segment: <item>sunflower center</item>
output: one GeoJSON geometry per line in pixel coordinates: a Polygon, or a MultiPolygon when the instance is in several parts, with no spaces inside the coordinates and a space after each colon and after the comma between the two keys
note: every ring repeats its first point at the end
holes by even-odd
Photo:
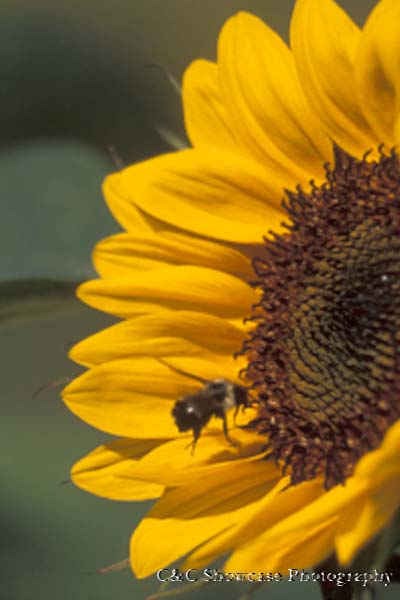
{"type": "Polygon", "coordinates": [[[249,425],[268,437],[268,444],[275,459],[290,471],[293,484],[322,475],[327,487],[343,482],[352,472],[356,463],[362,455],[378,446],[389,426],[399,417],[400,405],[400,167],[397,155],[380,153],[378,160],[357,160],[337,148],[334,167],[326,166],[326,182],[306,193],[299,187],[296,193],[288,192],[284,205],[290,219],[287,233],[266,240],[265,253],[253,262],[263,296],[252,317],[256,325],[244,347],[249,359],[247,374],[257,395],[259,404],[258,417],[249,425]]]}

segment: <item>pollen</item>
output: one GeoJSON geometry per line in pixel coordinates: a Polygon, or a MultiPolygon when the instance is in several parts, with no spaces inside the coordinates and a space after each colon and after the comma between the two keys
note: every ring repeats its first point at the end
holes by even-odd
{"type": "Polygon", "coordinates": [[[300,187],[294,192],[287,192],[283,205],[288,217],[287,233],[266,237],[264,252],[253,263],[262,297],[251,318],[255,326],[244,346],[249,362],[247,376],[258,399],[258,414],[249,426],[268,438],[267,444],[277,463],[290,473],[293,484],[319,477],[323,478],[327,488],[343,482],[351,475],[358,460],[367,452],[378,447],[387,429],[400,417],[400,166],[395,150],[387,154],[380,148],[375,159],[357,159],[336,148],[334,166],[326,165],[326,181],[318,186],[313,183],[307,192],[300,187]]]}

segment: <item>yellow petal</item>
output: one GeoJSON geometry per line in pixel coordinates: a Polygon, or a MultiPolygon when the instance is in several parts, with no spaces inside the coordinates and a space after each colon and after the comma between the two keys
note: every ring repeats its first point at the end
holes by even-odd
{"type": "Polygon", "coordinates": [[[107,186],[106,191],[103,186],[103,192],[108,207],[113,216],[121,225],[127,229],[129,227],[131,231],[143,233],[150,233],[155,229],[153,225],[152,218],[124,198],[119,183],[120,179],[118,177],[114,177],[109,181],[113,183],[107,186]]]}
{"type": "Polygon", "coordinates": [[[202,383],[194,379],[190,375],[206,379],[226,378],[232,381],[238,380],[238,373],[244,362],[234,360],[232,356],[209,354],[208,358],[190,357],[167,358],[174,368],[182,370],[184,374],[153,358],[133,358],[108,362],[93,368],[76,379],[63,390],[63,399],[71,411],[91,425],[114,435],[143,439],[164,438],[177,438],[179,434],[171,414],[174,403],[179,398],[189,393],[193,393],[202,387],[202,383]]]}
{"type": "Polygon", "coordinates": [[[217,557],[225,554],[255,539],[257,540],[260,532],[264,532],[289,516],[311,503],[323,493],[321,481],[307,482],[294,487],[289,486],[290,482],[289,477],[282,477],[279,483],[257,506],[252,515],[245,523],[238,521],[236,525],[228,530],[222,532],[208,541],[192,552],[184,565],[198,568],[212,563],[217,557]],[[262,529],[259,528],[262,522],[262,529]]]}
{"type": "Polygon", "coordinates": [[[398,482],[397,486],[382,488],[379,493],[386,498],[385,507],[382,506],[383,503],[376,503],[370,500],[367,495],[363,497],[348,510],[342,514],[340,519],[336,528],[336,550],[340,564],[348,565],[367,542],[371,540],[380,529],[393,517],[395,509],[398,507],[399,503],[395,496],[399,497],[400,491],[400,485],[398,482]]]}
{"type": "Polygon", "coordinates": [[[184,74],[182,92],[185,123],[187,133],[194,147],[209,150],[216,148],[233,152],[237,152],[239,148],[232,131],[228,115],[222,101],[218,78],[218,68],[216,64],[205,60],[195,60],[186,70],[184,74]]]}
{"type": "MultiPolygon", "coordinates": [[[[126,201],[126,212],[133,203],[147,213],[170,224],[201,235],[227,241],[250,243],[260,243],[264,235],[271,229],[278,232],[283,218],[281,206],[282,192],[282,181],[273,170],[241,156],[220,151],[208,152],[197,150],[188,150],[165,155],[139,163],[107,178],[105,182],[105,196],[109,189],[118,189],[122,200],[126,201]]],[[[127,222],[126,228],[131,229],[127,222]]]]}
{"type": "Polygon", "coordinates": [[[163,440],[139,440],[124,439],[111,442],[96,449],[75,464],[71,472],[72,481],[78,486],[84,490],[99,496],[115,500],[145,500],[160,497],[164,491],[164,487],[156,483],[124,478],[124,473],[129,472],[138,461],[145,455],[163,442],[163,440]]]}
{"type": "Polygon", "coordinates": [[[400,422],[396,422],[388,431],[380,447],[364,456],[358,464],[352,477],[348,480],[350,484],[364,492],[358,500],[346,511],[341,513],[338,525],[338,530],[336,540],[336,548],[339,559],[342,564],[349,564],[362,547],[378,533],[383,526],[387,525],[398,509],[400,504],[400,465],[398,460],[400,449],[400,422]]]}
{"type": "Polygon", "coordinates": [[[286,171],[283,175],[283,185],[287,186],[307,181],[312,177],[323,176],[323,165],[331,156],[331,145],[322,131],[319,123],[311,113],[298,79],[292,55],[280,37],[257,18],[249,14],[241,12],[228,20],[221,31],[218,44],[218,61],[223,98],[228,107],[235,129],[246,142],[255,157],[270,166],[275,161],[277,172],[286,171]]]}
{"type": "Polygon", "coordinates": [[[225,245],[177,232],[159,232],[145,235],[135,234],[120,234],[109,237],[97,244],[94,254],[94,266],[102,278],[113,278],[125,275],[127,271],[144,271],[169,265],[177,265],[181,264],[203,266],[230,273],[239,277],[247,279],[254,277],[254,273],[251,267],[249,259],[239,251],[225,245]]]}
{"type": "Polygon", "coordinates": [[[378,3],[367,21],[363,31],[356,59],[356,73],[362,101],[362,107],[369,121],[377,133],[380,141],[385,142],[389,147],[400,140],[394,138],[396,123],[400,113],[400,37],[399,33],[400,11],[400,3],[396,0],[383,0],[378,3]]]}
{"type": "Polygon", "coordinates": [[[400,143],[400,115],[399,113],[396,117],[394,125],[394,130],[393,135],[396,146],[399,147],[400,143]]]}
{"type": "Polygon", "coordinates": [[[78,297],[91,306],[112,314],[126,318],[153,311],[155,305],[166,309],[181,310],[204,311],[227,318],[246,317],[250,312],[251,305],[257,301],[257,296],[254,290],[240,279],[216,270],[193,266],[168,266],[150,271],[136,272],[113,280],[92,280],[80,286],[77,293],[78,297]]]}
{"type": "MultiPolygon", "coordinates": [[[[290,567],[290,560],[297,559],[299,568],[312,566],[316,561],[319,552],[322,558],[333,550],[335,524],[341,511],[351,505],[360,495],[361,491],[353,486],[337,486],[327,493],[323,492],[321,483],[317,481],[302,485],[304,494],[308,490],[311,494],[311,501],[307,503],[299,510],[295,510],[285,518],[276,519],[276,524],[266,528],[264,532],[250,542],[239,547],[228,561],[225,568],[236,571],[240,563],[243,570],[254,569],[258,570],[263,561],[268,561],[267,566],[268,570],[274,570],[286,569],[290,567]],[[313,490],[318,496],[318,483],[319,487],[319,497],[313,500],[312,495],[313,490]],[[266,548],[271,549],[267,557],[265,553],[266,548]],[[302,540],[306,541],[302,547],[302,540]]],[[[271,523],[269,508],[267,504],[264,508],[267,523],[271,523]]],[[[281,505],[285,507],[285,491],[281,499],[281,505]]],[[[280,500],[278,495],[276,502],[280,500]]]]}
{"type": "Polygon", "coordinates": [[[332,552],[336,519],[331,520],[308,528],[298,528],[298,537],[292,536],[288,539],[276,537],[269,537],[265,539],[262,535],[252,542],[236,550],[228,560],[224,567],[227,572],[250,571],[261,572],[265,571],[272,572],[288,573],[289,569],[299,569],[311,567],[321,562],[332,552]]]}
{"type": "MultiPolygon", "coordinates": [[[[398,420],[390,427],[386,434],[383,442],[380,447],[380,451],[385,454],[385,463],[389,456],[392,462],[394,459],[398,465],[398,461],[397,461],[400,444],[400,420],[398,420]]],[[[364,464],[367,459],[371,454],[365,456],[362,463],[360,463],[359,469],[363,470],[360,464],[364,464]]]]}
{"type": "Polygon", "coordinates": [[[181,376],[180,371],[186,374],[191,374],[196,377],[208,380],[223,378],[236,383],[240,383],[239,373],[244,369],[247,364],[247,359],[243,356],[233,357],[232,354],[214,354],[209,351],[208,355],[200,356],[169,356],[163,358],[164,364],[169,366],[172,371],[181,376]]]}
{"type": "Polygon", "coordinates": [[[172,372],[169,368],[152,358],[137,358],[132,359],[116,361],[93,368],[76,379],[63,390],[63,399],[71,411],[91,425],[109,433],[133,438],[173,438],[177,436],[177,430],[171,412],[175,399],[194,390],[196,382],[172,372]]]}
{"type": "Polygon", "coordinates": [[[249,518],[260,500],[276,483],[275,472],[271,473],[262,460],[257,463],[250,462],[240,465],[240,478],[235,463],[226,466],[225,471],[217,478],[204,478],[193,485],[189,481],[187,486],[182,486],[166,492],[138,527],[131,539],[131,562],[133,570],[139,578],[146,577],[165,565],[175,561],[199,544],[211,538],[224,529],[249,518]]]}
{"type": "Polygon", "coordinates": [[[291,43],[300,80],[309,103],[314,112],[321,121],[326,132],[336,143],[351,154],[359,156],[378,144],[376,136],[368,124],[361,110],[354,70],[354,57],[360,37],[359,29],[342,9],[333,0],[297,0],[291,24],[291,43]]]}
{"type": "Polygon", "coordinates": [[[70,352],[71,359],[86,366],[114,360],[131,356],[142,356],[193,355],[203,350],[231,355],[241,348],[244,338],[244,330],[226,320],[204,313],[185,311],[156,311],[149,315],[141,316],[120,323],[91,336],[74,346],[70,352]]]}
{"type": "MultiPolygon", "coordinates": [[[[262,453],[265,442],[260,436],[232,426],[230,430],[230,437],[240,445],[235,447],[229,444],[222,431],[221,424],[220,429],[202,434],[194,452],[190,452],[191,435],[183,435],[178,439],[167,442],[155,448],[139,461],[131,465],[131,469],[124,472],[123,477],[128,478],[156,483],[164,486],[171,487],[186,485],[189,481],[193,484],[205,478],[217,478],[224,473],[227,466],[234,460],[237,470],[241,469],[242,465],[249,461],[260,460],[260,453],[262,453]]],[[[271,472],[274,472],[273,476],[279,478],[280,473],[274,464],[265,462],[265,468],[271,472]]],[[[214,428],[218,427],[217,421],[214,428]]]]}
{"type": "Polygon", "coordinates": [[[371,487],[375,486],[378,487],[386,481],[394,476],[400,476],[400,463],[398,459],[400,451],[400,421],[396,421],[388,430],[380,446],[375,450],[367,454],[360,460],[355,469],[354,478],[365,482],[371,487]]]}

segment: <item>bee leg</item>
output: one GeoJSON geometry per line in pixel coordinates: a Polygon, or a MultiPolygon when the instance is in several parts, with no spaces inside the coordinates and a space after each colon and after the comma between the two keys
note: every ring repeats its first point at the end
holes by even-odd
{"type": "Polygon", "coordinates": [[[230,444],[235,447],[239,446],[240,444],[234,440],[229,436],[228,430],[228,426],[226,414],[224,411],[222,415],[223,425],[223,432],[225,437],[230,444]]]}
{"type": "Polygon", "coordinates": [[[247,408],[251,407],[256,404],[254,403],[249,403],[247,404],[237,405],[234,412],[233,417],[233,419],[235,427],[240,428],[244,428],[247,426],[243,425],[238,425],[236,421],[239,411],[239,409],[242,414],[244,414],[247,408]]]}
{"type": "Polygon", "coordinates": [[[184,448],[186,449],[191,448],[191,455],[193,456],[201,432],[201,428],[193,428],[193,436],[194,434],[193,440],[184,448]]]}
{"type": "Polygon", "coordinates": [[[191,448],[191,454],[193,457],[195,449],[197,442],[197,440],[193,439],[186,447],[185,445],[185,450],[189,450],[187,449],[191,448]]]}
{"type": "MultiPolygon", "coordinates": [[[[238,405],[237,405],[234,412],[233,417],[233,421],[236,428],[237,425],[236,420],[239,410],[240,406],[238,405]]],[[[244,406],[242,409],[243,410],[244,406]]]]}

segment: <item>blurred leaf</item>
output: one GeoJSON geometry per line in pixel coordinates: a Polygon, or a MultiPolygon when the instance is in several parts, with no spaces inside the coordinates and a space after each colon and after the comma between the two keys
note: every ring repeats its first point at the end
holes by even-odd
{"type": "Polygon", "coordinates": [[[0,280],[41,278],[63,280],[82,280],[95,275],[91,265],[91,253],[94,245],[100,238],[118,231],[118,226],[109,213],[102,196],[101,185],[105,175],[115,169],[108,156],[76,142],[22,144],[0,154],[0,191],[2,200],[0,228],[0,280]]]}

